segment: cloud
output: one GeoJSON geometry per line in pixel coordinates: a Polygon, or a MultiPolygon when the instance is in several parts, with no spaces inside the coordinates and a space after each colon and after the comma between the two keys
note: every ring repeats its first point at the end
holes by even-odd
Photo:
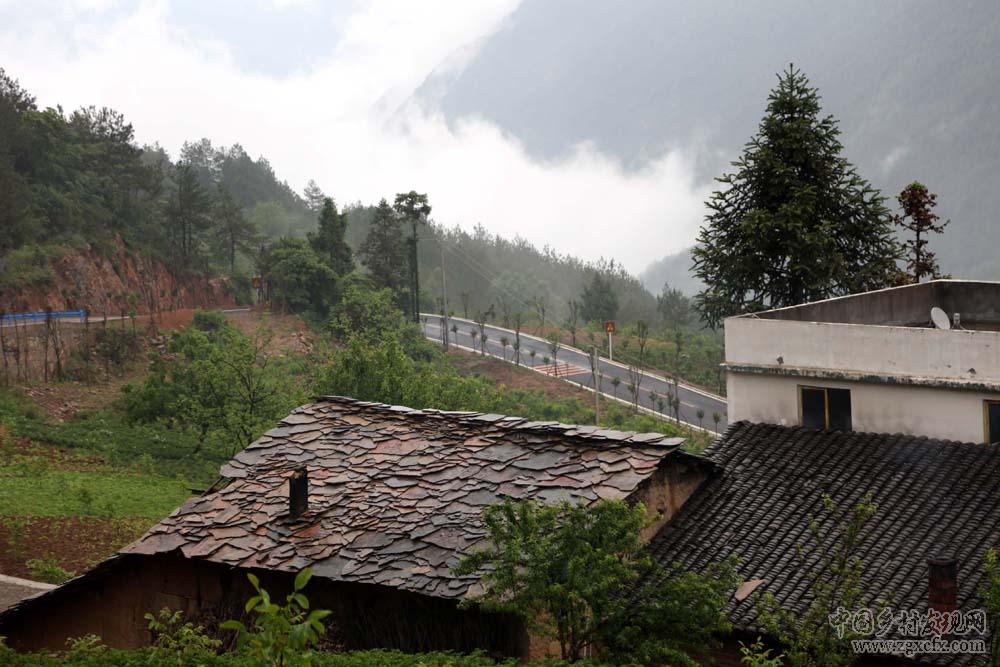
{"type": "MultiPolygon", "coordinates": [[[[122,111],[135,125],[140,142],[158,141],[175,155],[183,141],[207,137],[217,144],[241,143],[252,154],[266,156],[279,174],[299,190],[311,177],[341,202],[372,202],[401,190],[415,189],[429,193],[437,222],[468,227],[478,223],[501,235],[519,234],[532,242],[586,258],[614,257],[636,272],[658,257],[690,245],[702,216],[708,185],[694,182],[694,149],[668,152],[634,172],[585,143],[565,158],[547,163],[532,158],[517,140],[481,118],[465,118],[448,123],[439,112],[412,103],[412,93],[436,67],[454,67],[455,58],[499,28],[519,0],[461,3],[438,0],[376,0],[362,3],[338,28],[328,56],[306,71],[281,78],[242,71],[223,37],[199,40],[170,21],[169,7],[162,2],[146,2],[98,16],[72,14],[73,21],[51,22],[42,11],[31,17],[18,10],[0,33],[6,68],[46,105],[108,105],[122,111]]],[[[276,1],[273,5],[282,10],[295,3],[276,1]]]]}
{"type": "Polygon", "coordinates": [[[879,167],[883,177],[888,176],[899,162],[911,152],[908,145],[899,145],[891,150],[884,156],[880,162],[879,167]]]}

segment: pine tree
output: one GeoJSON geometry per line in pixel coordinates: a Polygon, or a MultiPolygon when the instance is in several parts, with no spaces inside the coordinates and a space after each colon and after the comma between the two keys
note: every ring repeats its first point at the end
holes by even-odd
{"type": "Polygon", "coordinates": [[[373,286],[378,289],[388,288],[398,293],[404,288],[407,274],[403,236],[400,219],[386,200],[382,199],[375,210],[372,222],[368,233],[359,250],[362,260],[368,271],[373,286]]]}
{"type": "Polygon", "coordinates": [[[211,203],[209,195],[200,184],[196,171],[186,163],[180,163],[176,171],[176,194],[167,205],[167,216],[169,224],[169,230],[174,250],[184,268],[191,268],[201,255],[203,239],[212,222],[210,217],[211,203]]]}
{"type": "Polygon", "coordinates": [[[407,193],[398,193],[395,198],[394,209],[404,220],[410,222],[412,233],[409,243],[409,260],[411,291],[410,306],[412,320],[415,322],[419,321],[420,300],[419,289],[418,255],[417,248],[418,238],[417,234],[419,225],[425,223],[432,209],[429,204],[427,195],[411,191],[407,193]]]}
{"type": "Polygon", "coordinates": [[[597,271],[593,276],[590,284],[585,286],[581,296],[581,307],[580,314],[585,322],[613,320],[617,313],[619,305],[617,296],[610,279],[597,271]]]}
{"type": "Polygon", "coordinates": [[[901,250],[894,239],[892,221],[883,199],[843,156],[837,121],[831,116],[821,117],[820,96],[802,72],[792,66],[778,77],[778,85],[769,95],[766,113],[739,160],[732,164],[736,171],[716,179],[725,187],[713,194],[707,204],[710,210],[693,253],[695,273],[708,287],[696,296],[696,306],[710,326],[717,326],[725,317],[743,312],[790,305],[883,287],[890,283],[901,250]]]}
{"type": "Polygon", "coordinates": [[[220,184],[215,204],[216,229],[221,247],[228,259],[230,274],[234,274],[236,254],[238,250],[250,248],[255,236],[255,226],[247,220],[239,206],[225,187],[220,184]]]}
{"type": "Polygon", "coordinates": [[[346,241],[347,215],[338,213],[334,199],[326,197],[319,215],[318,228],[316,232],[309,234],[309,242],[317,254],[324,259],[330,268],[339,276],[343,276],[354,270],[353,253],[346,241]]]}
{"type": "Polygon", "coordinates": [[[943,278],[935,254],[926,247],[929,242],[927,237],[931,232],[941,234],[950,221],[940,224],[936,224],[940,217],[931,211],[936,205],[937,195],[929,192],[926,186],[918,182],[912,182],[897,197],[903,215],[893,215],[893,220],[896,225],[914,233],[913,239],[905,241],[903,245],[909,277],[915,283],[919,283],[923,276],[928,276],[933,279],[943,278]]]}
{"type": "Polygon", "coordinates": [[[318,185],[314,180],[309,180],[303,192],[303,197],[305,200],[307,208],[318,215],[322,211],[326,198],[326,196],[318,185]]]}

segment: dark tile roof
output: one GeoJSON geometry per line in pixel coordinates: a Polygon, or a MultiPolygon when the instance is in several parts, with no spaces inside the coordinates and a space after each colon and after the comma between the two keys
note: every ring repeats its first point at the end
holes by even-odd
{"type": "MultiPolygon", "coordinates": [[[[743,560],[740,569],[744,580],[762,579],[766,581],[742,602],[732,600],[729,612],[735,628],[758,631],[755,604],[763,589],[772,592],[786,609],[804,610],[808,603],[806,573],[795,552],[800,544],[809,563],[818,561],[806,526],[815,517],[826,535],[835,523],[822,509],[821,494],[828,493],[842,510],[852,507],[870,490],[879,509],[863,530],[860,555],[866,568],[862,585],[870,601],[887,599],[894,609],[927,609],[928,557],[951,554],[959,560],[959,606],[964,610],[980,607],[978,594],[986,549],[1000,545],[1000,446],[952,442],[904,435],[830,432],[738,422],[703,455],[720,466],[720,472],[704,483],[650,544],[659,562],[699,570],[733,552],[743,560]]],[[[959,664],[972,659],[940,658],[941,664],[959,664]]]]}
{"type": "Polygon", "coordinates": [[[387,585],[438,597],[462,597],[478,579],[474,577],[456,578],[450,571],[461,555],[485,537],[480,516],[484,507],[505,497],[592,502],[600,498],[625,498],[638,489],[667,455],[688,456],[678,450],[683,440],[655,434],[636,434],[495,415],[418,410],[328,397],[298,409],[221,468],[226,486],[186,503],[121,553],[150,554],[180,549],[185,556],[238,566],[293,571],[311,565],[316,575],[340,580],[387,585]],[[308,467],[310,508],[296,520],[288,516],[288,476],[300,466],[308,467]]]}

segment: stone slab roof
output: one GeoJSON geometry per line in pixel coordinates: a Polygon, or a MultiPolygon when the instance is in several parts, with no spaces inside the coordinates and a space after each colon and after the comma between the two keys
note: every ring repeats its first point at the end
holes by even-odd
{"type": "MultiPolygon", "coordinates": [[[[770,591],[786,609],[801,611],[808,605],[807,571],[796,555],[801,544],[808,564],[819,561],[807,528],[810,518],[818,519],[822,533],[829,536],[835,524],[822,509],[821,494],[828,493],[845,512],[871,491],[879,509],[861,534],[861,555],[865,568],[862,584],[870,603],[879,598],[889,601],[894,609],[927,610],[928,558],[947,554],[959,560],[959,608],[965,611],[982,606],[978,595],[987,548],[1000,546],[1000,446],[952,442],[904,435],[828,432],[742,422],[731,425],[725,436],[703,454],[718,465],[720,472],[705,482],[650,543],[655,555],[664,564],[678,563],[686,569],[700,570],[734,552],[742,559],[740,570],[744,581],[763,580],[744,599],[731,601],[729,613],[735,628],[758,632],[756,605],[762,591],[770,591]]],[[[970,664],[972,656],[925,658],[937,664],[970,664]]]]}
{"type": "Polygon", "coordinates": [[[636,434],[489,414],[415,410],[328,396],[299,408],[220,469],[225,482],[217,490],[189,501],[121,553],[150,554],[179,550],[186,556],[240,567],[295,571],[310,565],[316,575],[338,580],[386,585],[437,597],[462,598],[477,581],[477,577],[456,578],[450,571],[463,554],[485,538],[480,516],[483,508],[504,498],[583,502],[626,498],[642,485],[667,455],[689,456],[679,450],[683,440],[655,434],[636,434]],[[288,516],[289,475],[305,465],[309,479],[309,510],[295,519],[288,516]]]}

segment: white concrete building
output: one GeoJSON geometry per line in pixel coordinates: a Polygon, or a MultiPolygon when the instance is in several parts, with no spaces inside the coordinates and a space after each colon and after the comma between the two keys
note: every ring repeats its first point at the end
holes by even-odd
{"type": "Polygon", "coordinates": [[[940,280],[729,318],[725,322],[725,339],[729,422],[746,421],[865,432],[900,433],[971,442],[1000,442],[1000,283],[940,280]],[[937,329],[930,319],[933,306],[942,309],[953,323],[951,330],[937,329]]]}

